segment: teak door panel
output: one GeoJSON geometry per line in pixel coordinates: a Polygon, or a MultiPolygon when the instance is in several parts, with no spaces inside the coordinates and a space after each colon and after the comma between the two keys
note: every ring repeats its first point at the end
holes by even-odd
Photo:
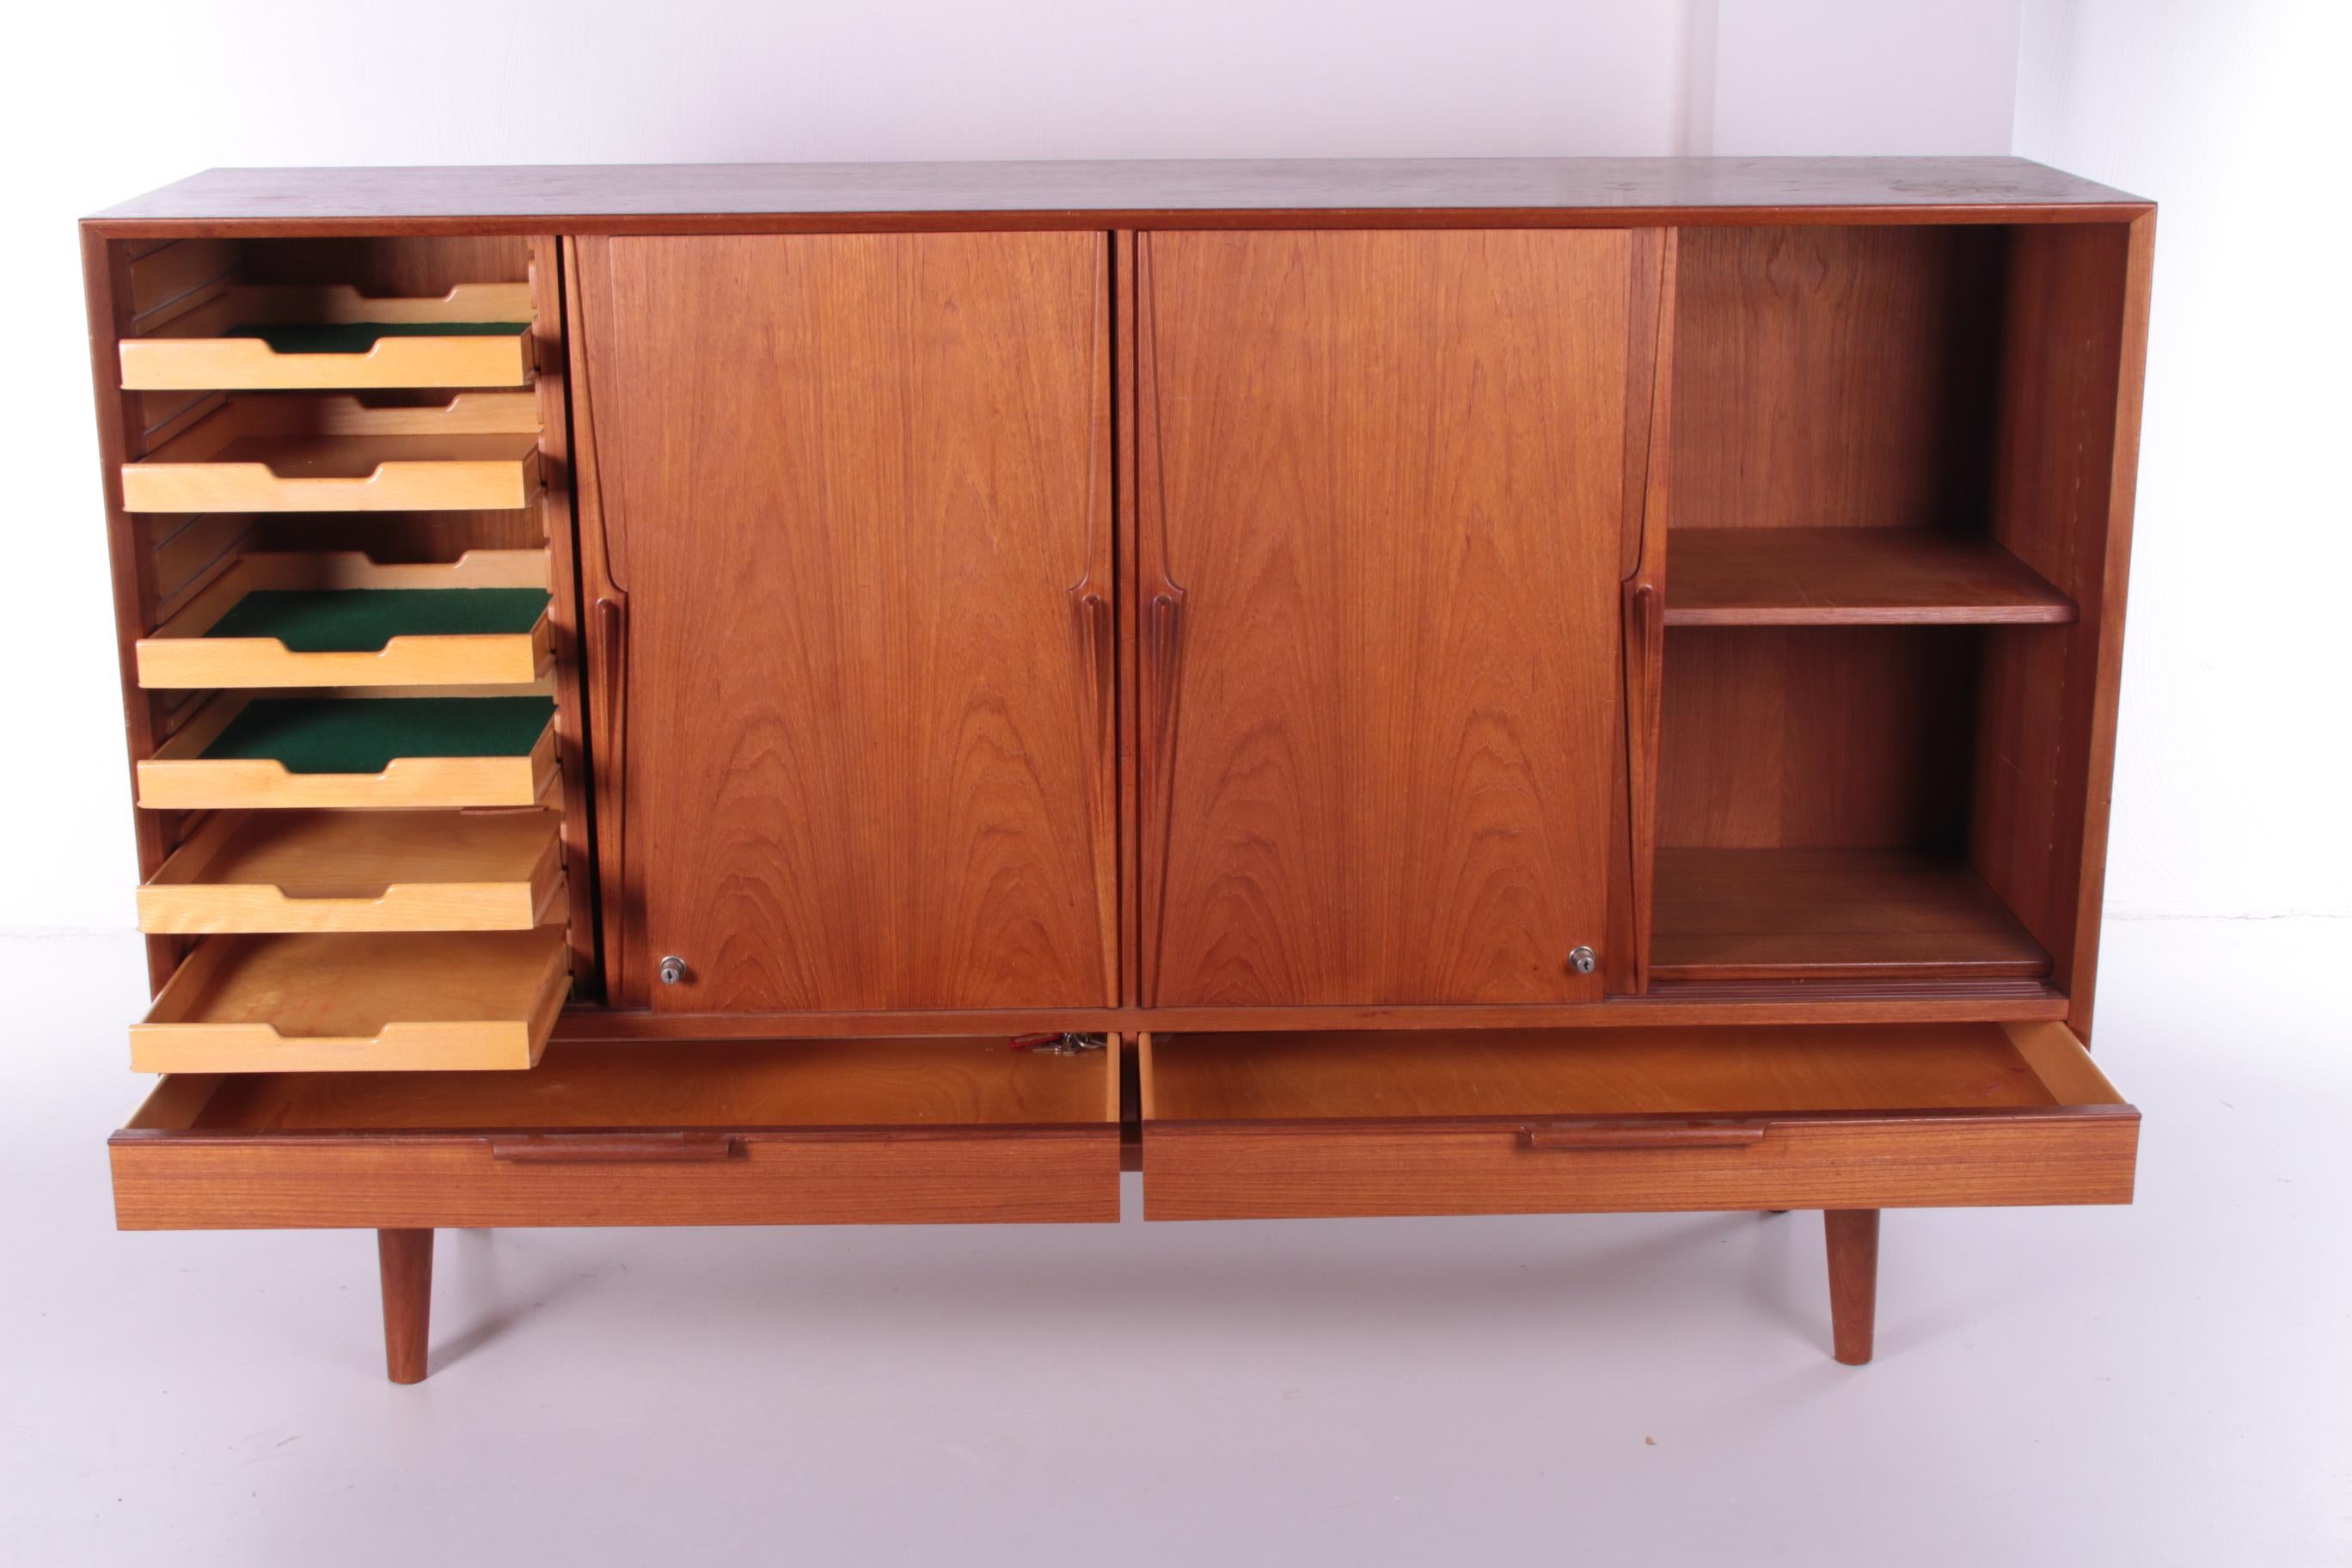
{"type": "Polygon", "coordinates": [[[625,850],[631,973],[656,1008],[698,1012],[1076,1006],[1117,1001],[1108,449],[1108,240],[1097,233],[621,238],[583,249],[599,473],[612,574],[626,595],[625,850]],[[681,984],[645,984],[667,954],[684,960],[681,984]]]}
{"type": "Polygon", "coordinates": [[[1633,268],[1656,255],[1627,229],[1565,232],[1150,233],[1140,240],[1139,506],[1144,1001],[1162,1005],[1491,1004],[1597,1001],[1603,974],[1574,972],[1572,950],[1603,945],[1612,786],[1619,741],[1617,640],[1633,268]]]}

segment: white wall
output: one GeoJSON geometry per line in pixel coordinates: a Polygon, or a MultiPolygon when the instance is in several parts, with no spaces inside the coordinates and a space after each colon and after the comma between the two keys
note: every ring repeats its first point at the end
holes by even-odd
{"type": "Polygon", "coordinates": [[[2024,151],[2166,200],[2125,739],[2115,896],[2126,909],[2246,913],[2348,906],[2310,846],[2334,821],[2310,744],[2286,767],[2256,656],[2306,647],[2316,668],[2341,668],[2323,617],[2271,616],[2265,605],[2316,601],[2315,574],[2261,572],[2291,530],[2302,552],[2323,547],[2330,499],[2307,465],[2278,464],[2250,491],[2227,475],[2321,416],[2252,404],[2242,375],[2307,354],[2319,293],[2279,286],[2316,272],[2284,216],[2268,227],[2263,299],[2245,306],[2227,276],[2238,257],[2211,219],[2252,207],[2228,188],[2223,157],[2277,169],[2280,147],[2318,140],[2269,96],[2294,44],[2221,3],[2066,6],[2044,0],[1885,5],[1874,0],[1227,0],[1174,5],[900,0],[877,5],[550,0],[398,6],[177,0],[48,10],[0,110],[14,158],[0,272],[13,311],[5,402],[12,609],[0,619],[0,668],[19,672],[0,819],[21,826],[0,859],[0,931],[128,928],[133,878],[72,218],[205,165],[810,159],[2007,151],[2012,111],[2024,151]],[[2231,826],[2240,780],[2261,794],[2265,820],[2231,826]],[[2298,319],[2263,345],[2245,329],[2292,310],[2298,319]],[[2230,113],[2262,130],[2204,124],[2230,113]]]}
{"type": "Polygon", "coordinates": [[[2117,914],[2352,914],[2352,746],[2347,746],[2352,511],[2346,458],[2352,440],[2351,351],[2340,214],[2330,222],[2346,142],[2341,64],[2349,36],[2334,0],[2234,5],[2218,0],[2027,0],[2020,62],[2015,151],[2153,197],[2160,204],[2108,894],[2117,914]]]}

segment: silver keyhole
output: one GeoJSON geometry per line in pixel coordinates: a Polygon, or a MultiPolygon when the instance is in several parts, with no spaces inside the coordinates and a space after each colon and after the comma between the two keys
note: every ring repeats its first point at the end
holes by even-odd
{"type": "Polygon", "coordinates": [[[658,976],[665,985],[676,985],[685,978],[686,965],[681,957],[671,955],[663,957],[658,967],[658,976]]]}
{"type": "Polygon", "coordinates": [[[1578,945],[1568,956],[1568,963],[1570,969],[1578,974],[1589,974],[1594,972],[1597,966],[1597,955],[1590,945],[1578,945]]]}

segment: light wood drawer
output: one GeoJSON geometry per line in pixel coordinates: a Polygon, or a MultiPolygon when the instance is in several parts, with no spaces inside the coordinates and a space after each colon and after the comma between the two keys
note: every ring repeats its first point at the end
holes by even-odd
{"type": "Polygon", "coordinates": [[[184,513],[381,510],[515,510],[528,505],[541,480],[535,398],[527,393],[466,394],[441,406],[372,405],[352,397],[236,396],[152,454],[121,468],[123,504],[127,510],[184,513]]]}
{"type": "Polygon", "coordinates": [[[152,636],[135,644],[139,684],[147,689],[346,687],[528,684],[542,673],[550,649],[548,560],[546,551],[475,551],[452,563],[383,564],[356,552],[275,552],[245,554],[152,636]]]}
{"type": "Polygon", "coordinates": [[[520,1069],[536,1063],[568,993],[568,950],[561,926],[522,931],[349,935],[285,934],[210,936],[201,941],[158,995],[146,1018],[130,1030],[133,1070],[152,1072],[304,1072],[520,1069]]]}
{"type": "Polygon", "coordinates": [[[136,769],[142,807],[186,810],[234,808],[443,808],[531,805],[556,777],[554,703],[541,696],[249,698],[231,692],[212,700],[136,769]]]}
{"type": "Polygon", "coordinates": [[[530,376],[532,308],[528,283],[461,285],[438,299],[371,299],[350,288],[231,288],[222,298],[175,320],[156,335],[124,340],[119,346],[123,387],[130,390],[494,387],[523,385],[530,376]]]}
{"type": "Polygon", "coordinates": [[[560,810],[527,808],[509,811],[441,812],[230,811],[213,814],[138,892],[141,930],[150,933],[452,931],[528,930],[563,919],[567,910],[562,855],[560,810]]]}
{"type": "Polygon", "coordinates": [[[167,1078],[110,1147],[119,1223],[126,1228],[457,1226],[1116,1221],[1118,1211],[1118,1048],[1064,1057],[1011,1050],[1003,1037],[554,1046],[530,1074],[271,1075],[167,1078]]]}
{"type": "Polygon", "coordinates": [[[1145,1214],[1154,1219],[1498,1213],[1821,1208],[2129,1202],[2139,1120],[2061,1024],[1581,1028],[1489,1034],[1457,1031],[1144,1037],[1141,1052],[1145,1214]]]}

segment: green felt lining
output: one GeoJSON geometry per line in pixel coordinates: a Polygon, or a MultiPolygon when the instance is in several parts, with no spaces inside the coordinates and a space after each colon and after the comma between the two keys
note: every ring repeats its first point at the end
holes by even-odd
{"type": "Polygon", "coordinates": [[[295,773],[377,773],[400,757],[528,756],[554,713],[554,701],[545,696],[488,698],[262,699],[251,701],[201,754],[205,760],[276,759],[295,773]]]}
{"type": "Polygon", "coordinates": [[[359,321],[336,323],[281,323],[241,324],[231,327],[225,336],[260,339],[278,353],[362,353],[373,348],[379,339],[390,337],[510,336],[529,331],[529,322],[377,322],[359,321]]]}
{"type": "Polygon", "coordinates": [[[396,636],[528,635],[551,602],[548,591],[535,588],[402,588],[336,590],[257,590],[247,594],[204,634],[206,637],[275,638],[295,653],[377,652],[396,636]]]}

